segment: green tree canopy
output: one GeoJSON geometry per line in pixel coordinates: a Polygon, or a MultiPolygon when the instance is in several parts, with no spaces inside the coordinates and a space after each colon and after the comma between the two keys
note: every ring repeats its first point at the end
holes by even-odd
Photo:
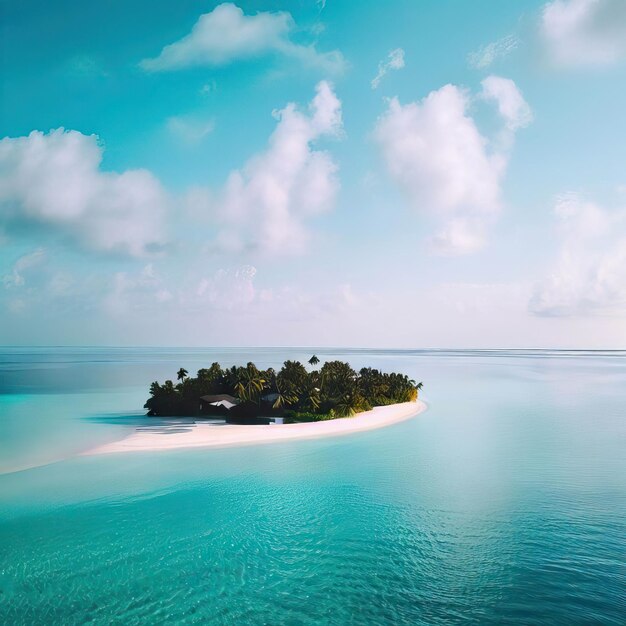
{"type": "Polygon", "coordinates": [[[224,369],[217,363],[213,363],[210,367],[199,369],[196,377],[189,377],[186,369],[180,368],[177,373],[178,385],[167,379],[162,385],[156,381],[150,384],[150,396],[144,405],[150,415],[196,415],[200,410],[200,399],[206,395],[228,394],[246,403],[246,411],[253,410],[260,414],[292,413],[304,415],[308,419],[331,419],[335,417],[347,417],[375,406],[417,400],[418,392],[424,386],[401,373],[385,373],[373,368],[365,367],[357,372],[347,363],[338,360],[328,361],[318,370],[309,371],[298,361],[287,360],[277,373],[271,368],[262,371],[251,361],[245,366],[234,366],[224,369]]]}

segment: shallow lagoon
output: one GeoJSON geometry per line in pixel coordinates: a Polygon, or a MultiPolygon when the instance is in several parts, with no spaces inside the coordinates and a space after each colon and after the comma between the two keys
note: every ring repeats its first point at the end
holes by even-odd
{"type": "Polygon", "coordinates": [[[117,349],[3,349],[0,355],[0,493],[0,624],[144,623],[289,624],[501,624],[621,624],[626,610],[626,353],[319,350],[318,356],[405,372],[424,382],[429,411],[415,419],[381,430],[345,437],[240,448],[79,457],[75,453],[120,436],[145,421],[141,409],[150,381],[173,376],[180,365],[192,371],[217,360],[226,365],[252,360],[262,366],[278,366],[285,358],[307,359],[310,351],[278,349],[229,350],[117,349]]]}

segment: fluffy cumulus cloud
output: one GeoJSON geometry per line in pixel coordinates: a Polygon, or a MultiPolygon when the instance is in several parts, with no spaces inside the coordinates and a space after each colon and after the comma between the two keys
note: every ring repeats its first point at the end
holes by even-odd
{"type": "Polygon", "coordinates": [[[494,42],[492,42],[469,54],[467,60],[470,66],[475,69],[485,69],[489,67],[499,60],[504,58],[518,48],[520,43],[519,39],[514,35],[509,35],[494,42]]]}
{"type": "Polygon", "coordinates": [[[558,223],[559,249],[555,264],[550,274],[536,285],[529,305],[530,311],[538,315],[558,316],[626,315],[626,210],[610,211],[584,199],[575,194],[569,194],[559,199],[555,207],[555,212],[558,223]]]}
{"type": "Polygon", "coordinates": [[[533,116],[532,111],[515,84],[513,80],[495,76],[489,76],[481,82],[482,88],[481,95],[484,99],[492,101],[496,104],[499,113],[505,123],[507,128],[512,131],[528,126],[533,121],[533,116]]]}
{"type": "Polygon", "coordinates": [[[622,0],[555,0],[544,5],[541,20],[541,32],[551,58],[556,65],[568,67],[608,65],[626,59],[626,3],[622,0]]]}
{"type": "Polygon", "coordinates": [[[404,68],[405,64],[404,55],[404,49],[398,48],[391,51],[385,60],[380,62],[378,66],[378,70],[376,76],[371,80],[371,89],[377,89],[384,76],[391,70],[398,70],[404,68]]]}
{"type": "Polygon", "coordinates": [[[296,43],[290,38],[296,26],[289,12],[260,12],[254,15],[245,15],[242,9],[231,3],[219,4],[212,12],[201,15],[189,34],[177,41],[164,47],[157,57],[145,59],[140,64],[145,71],[167,71],[196,66],[221,66],[240,60],[249,59],[273,53],[296,59],[307,65],[318,67],[325,71],[341,71],[345,63],[340,51],[321,53],[312,45],[305,46],[296,43]]]}
{"type": "Polygon", "coordinates": [[[99,251],[140,256],[159,249],[164,242],[163,221],[167,203],[167,197],[158,180],[147,170],[129,170],[120,174],[101,171],[102,150],[95,135],[87,136],[75,131],[66,131],[61,128],[46,134],[34,130],[27,137],[5,138],[0,141],[0,222],[8,232],[25,228],[53,231],[76,242],[82,247],[99,251]]]}
{"type": "MultiPolygon", "coordinates": [[[[316,94],[310,104],[308,113],[300,110],[293,102],[274,114],[278,121],[266,150],[250,159],[243,168],[230,174],[224,188],[215,197],[212,210],[221,226],[218,242],[220,247],[234,251],[252,249],[268,253],[293,253],[302,251],[308,239],[305,223],[307,219],[331,208],[338,188],[335,163],[327,152],[313,147],[315,142],[324,136],[337,137],[342,131],[341,103],[328,83],[323,81],[317,85],[316,94]]],[[[194,195],[201,198],[202,194],[198,189],[194,195]]]]}
{"type": "Polygon", "coordinates": [[[443,254],[462,254],[476,251],[484,245],[487,229],[501,207],[500,188],[515,130],[529,123],[531,118],[530,111],[513,81],[490,75],[482,84],[483,89],[477,98],[494,102],[504,124],[496,139],[491,141],[479,131],[475,121],[467,112],[473,99],[468,91],[450,84],[432,92],[422,100],[403,105],[395,97],[389,101],[388,109],[376,124],[375,135],[392,178],[398,183],[416,209],[427,211],[442,223],[442,228],[431,240],[433,251],[443,254]]]}

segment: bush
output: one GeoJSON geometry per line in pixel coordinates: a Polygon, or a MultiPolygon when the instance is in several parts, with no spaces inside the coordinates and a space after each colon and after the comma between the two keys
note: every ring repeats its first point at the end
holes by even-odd
{"type": "Polygon", "coordinates": [[[305,411],[288,410],[284,411],[285,423],[301,423],[323,421],[334,419],[336,417],[333,411],[326,413],[314,413],[305,411]]]}

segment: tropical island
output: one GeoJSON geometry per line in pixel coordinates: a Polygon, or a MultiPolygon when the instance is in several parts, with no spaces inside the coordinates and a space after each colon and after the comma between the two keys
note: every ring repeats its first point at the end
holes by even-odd
{"type": "Polygon", "coordinates": [[[190,377],[186,369],[179,368],[176,383],[168,379],[162,384],[154,381],[150,387],[150,396],[145,405],[149,416],[162,418],[154,423],[142,424],[124,438],[92,449],[84,454],[103,454],[267,444],[302,439],[342,436],[389,426],[412,418],[426,410],[426,404],[417,398],[422,385],[400,373],[386,373],[367,367],[356,371],[347,363],[335,360],[326,362],[317,370],[320,360],[314,355],[308,362],[308,368],[298,361],[286,361],[280,370],[260,369],[252,363],[225,368],[214,362],[209,368],[199,370],[196,377],[190,377]]]}
{"type": "Polygon", "coordinates": [[[416,401],[422,385],[400,373],[386,373],[367,367],[356,371],[347,363],[336,360],[326,362],[318,370],[319,358],[314,354],[308,362],[309,370],[301,362],[286,360],[279,372],[271,368],[263,370],[251,362],[244,366],[221,367],[220,363],[214,363],[208,368],[199,370],[196,377],[189,377],[187,369],[179,368],[176,385],[171,379],[161,384],[155,381],[150,385],[150,396],[144,406],[150,416],[169,417],[217,417],[233,424],[297,423],[322,421],[348,417],[371,410],[375,406],[385,406],[416,401]]]}

